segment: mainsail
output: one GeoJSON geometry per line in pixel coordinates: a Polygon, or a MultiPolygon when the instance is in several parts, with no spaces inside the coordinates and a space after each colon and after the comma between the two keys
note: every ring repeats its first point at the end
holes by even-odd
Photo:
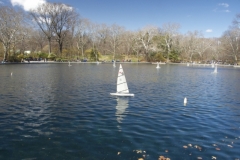
{"type": "Polygon", "coordinates": [[[118,74],[117,83],[117,93],[129,93],[128,87],[125,76],[121,63],[120,65],[118,74]]]}

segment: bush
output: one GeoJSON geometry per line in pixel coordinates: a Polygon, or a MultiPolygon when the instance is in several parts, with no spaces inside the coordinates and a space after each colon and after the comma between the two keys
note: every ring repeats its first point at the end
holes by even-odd
{"type": "Polygon", "coordinates": [[[21,62],[22,58],[23,60],[23,55],[11,55],[13,56],[9,56],[8,59],[9,62],[21,62]]]}
{"type": "Polygon", "coordinates": [[[48,58],[48,54],[46,53],[39,53],[39,58],[44,58],[42,59],[48,58]]]}
{"type": "Polygon", "coordinates": [[[55,60],[57,56],[55,54],[51,53],[50,53],[47,58],[51,60],[55,60]]]}
{"type": "Polygon", "coordinates": [[[155,61],[159,61],[157,62],[161,61],[164,62],[165,60],[165,59],[161,53],[157,53],[157,55],[156,53],[154,57],[155,61]]]}
{"type": "Polygon", "coordinates": [[[88,58],[92,61],[99,61],[99,59],[101,56],[100,52],[97,51],[99,50],[93,49],[89,49],[85,51],[86,54],[88,58]],[[97,58],[96,56],[97,54],[97,58]]]}

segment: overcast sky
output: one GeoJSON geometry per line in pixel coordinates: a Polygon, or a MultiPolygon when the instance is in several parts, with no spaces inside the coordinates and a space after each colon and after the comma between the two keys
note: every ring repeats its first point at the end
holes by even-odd
{"type": "MultiPolygon", "coordinates": [[[[228,29],[236,15],[236,14],[240,14],[240,0],[167,0],[49,0],[49,2],[55,2],[64,3],[75,7],[81,16],[97,23],[105,23],[110,25],[114,23],[124,27],[129,30],[138,30],[148,25],[160,27],[165,23],[177,23],[181,25],[180,33],[184,34],[188,31],[193,31],[197,30],[202,32],[205,37],[220,37],[224,31],[228,29]]],[[[20,6],[26,11],[37,6],[38,5],[47,2],[44,0],[0,0],[0,3],[16,6],[20,6]]]]}

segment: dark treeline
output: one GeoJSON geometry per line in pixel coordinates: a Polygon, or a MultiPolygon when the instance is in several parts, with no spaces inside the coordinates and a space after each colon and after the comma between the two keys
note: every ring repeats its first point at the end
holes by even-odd
{"type": "Polygon", "coordinates": [[[45,58],[57,60],[64,59],[73,60],[88,59],[92,61],[100,60],[101,55],[110,59],[127,59],[134,56],[137,60],[144,61],[189,62],[195,61],[205,63],[214,60],[229,64],[238,63],[240,56],[240,13],[233,18],[232,24],[229,24],[229,29],[224,32],[221,37],[213,38],[204,38],[203,34],[199,31],[190,31],[185,34],[179,34],[180,25],[175,23],[167,23],[159,27],[153,26],[147,26],[137,31],[128,31],[123,27],[116,24],[109,25],[103,24],[96,24],[87,19],[80,16],[73,7],[59,3],[46,3],[36,9],[29,12],[25,12],[19,8],[0,5],[0,44],[0,56],[1,60],[14,61],[20,61],[25,58],[30,56],[34,58],[45,58]]]}

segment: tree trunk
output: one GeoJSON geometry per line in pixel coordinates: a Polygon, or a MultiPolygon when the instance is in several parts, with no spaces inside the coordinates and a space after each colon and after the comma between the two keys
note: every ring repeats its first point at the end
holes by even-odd
{"type": "Polygon", "coordinates": [[[84,59],[84,50],[82,46],[81,50],[82,54],[82,58],[84,59]]]}
{"type": "Polygon", "coordinates": [[[8,55],[7,54],[7,48],[8,47],[4,46],[4,56],[3,61],[5,61],[8,55]]]}
{"type": "Polygon", "coordinates": [[[61,56],[62,56],[63,44],[64,43],[60,41],[59,44],[59,51],[61,56]]]}
{"type": "Polygon", "coordinates": [[[168,50],[167,55],[167,62],[169,62],[170,47],[168,43],[167,45],[168,50]]]}
{"type": "Polygon", "coordinates": [[[51,53],[51,38],[48,38],[49,50],[49,56],[51,53]]]}

